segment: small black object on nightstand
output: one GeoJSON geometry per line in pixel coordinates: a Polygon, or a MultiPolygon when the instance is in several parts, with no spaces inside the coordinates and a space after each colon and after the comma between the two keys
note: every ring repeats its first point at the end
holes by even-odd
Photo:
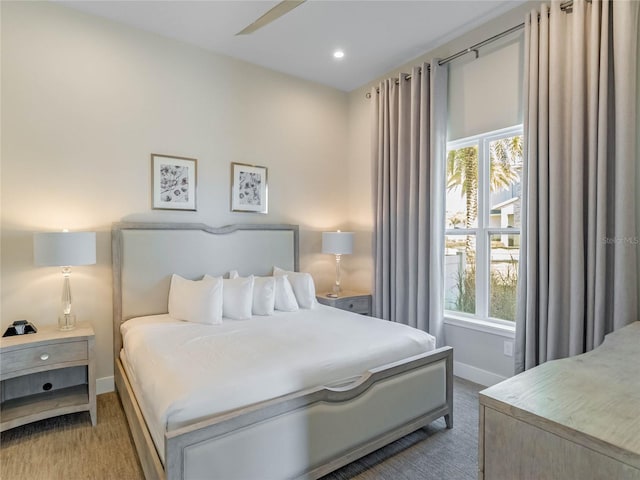
{"type": "Polygon", "coordinates": [[[37,333],[37,330],[35,326],[26,320],[18,320],[13,322],[13,324],[7,328],[2,337],[16,336],[14,335],[30,334],[37,333]]]}

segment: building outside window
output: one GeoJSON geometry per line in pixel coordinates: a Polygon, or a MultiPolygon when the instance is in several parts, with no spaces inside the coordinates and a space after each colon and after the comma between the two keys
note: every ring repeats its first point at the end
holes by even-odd
{"type": "Polygon", "coordinates": [[[448,143],[446,163],[445,270],[445,315],[463,318],[486,320],[511,326],[515,320],[521,221],[521,185],[523,154],[523,131],[521,125],[453,141],[448,143]]]}

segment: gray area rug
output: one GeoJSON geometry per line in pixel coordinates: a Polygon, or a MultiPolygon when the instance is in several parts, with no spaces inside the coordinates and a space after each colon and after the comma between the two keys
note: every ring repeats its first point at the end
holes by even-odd
{"type": "Polygon", "coordinates": [[[323,480],[344,480],[348,479],[367,480],[379,479],[390,480],[473,480],[477,479],[478,421],[478,392],[485,387],[455,377],[454,382],[454,422],[453,429],[447,430],[443,419],[439,419],[428,426],[404,437],[324,477],[323,480]]]}
{"type": "MultiPolygon", "coordinates": [[[[92,429],[88,413],[73,414],[45,420],[9,430],[0,434],[0,479],[5,480],[74,480],[95,479],[142,480],[143,476],[118,397],[114,392],[98,396],[98,425],[92,429]]],[[[448,431],[442,419],[324,477],[323,480],[367,479],[410,480],[477,479],[478,391],[483,387],[457,378],[454,381],[454,428],[448,431]]]]}

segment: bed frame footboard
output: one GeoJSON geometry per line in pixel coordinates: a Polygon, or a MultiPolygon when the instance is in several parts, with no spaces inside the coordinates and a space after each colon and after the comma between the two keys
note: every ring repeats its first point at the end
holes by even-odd
{"type": "Polygon", "coordinates": [[[259,479],[318,478],[444,416],[448,429],[453,425],[453,402],[452,387],[453,351],[450,346],[439,349],[372,370],[353,381],[306,390],[232,411],[193,425],[169,432],[165,436],[165,470],[163,468],[121,365],[117,373],[123,377],[116,382],[147,479],[162,478],[173,480],[209,478],[228,479],[259,479]]]}

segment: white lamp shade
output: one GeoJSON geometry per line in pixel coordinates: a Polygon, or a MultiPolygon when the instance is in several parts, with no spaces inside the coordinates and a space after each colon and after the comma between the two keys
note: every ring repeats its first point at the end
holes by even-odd
{"type": "Polygon", "coordinates": [[[322,232],[322,253],[335,254],[351,254],[353,251],[353,238],[354,234],[351,232],[322,232]]]}
{"type": "Polygon", "coordinates": [[[67,266],[90,265],[96,263],[96,236],[95,232],[41,232],[39,233],[34,233],[34,263],[38,266],[67,266]]]}

